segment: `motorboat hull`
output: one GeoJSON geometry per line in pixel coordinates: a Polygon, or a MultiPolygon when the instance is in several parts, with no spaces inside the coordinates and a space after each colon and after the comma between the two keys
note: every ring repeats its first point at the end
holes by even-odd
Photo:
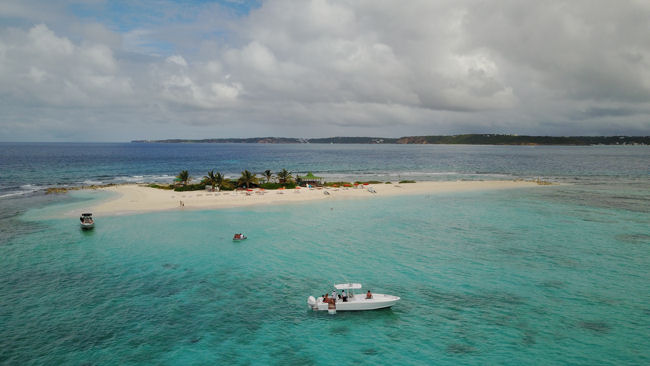
{"type": "Polygon", "coordinates": [[[233,238],[233,241],[242,241],[247,239],[247,237],[242,237],[244,238],[233,238]]]}
{"type": "Polygon", "coordinates": [[[94,228],[94,223],[81,223],[80,226],[82,230],[89,230],[94,228]]]}
{"type": "MultiPolygon", "coordinates": [[[[362,311],[382,309],[391,307],[400,300],[400,297],[383,294],[373,294],[373,299],[366,299],[365,295],[358,295],[345,301],[338,299],[335,304],[335,311],[362,311]]],[[[330,304],[323,302],[322,296],[317,299],[313,297],[308,298],[308,307],[315,311],[327,311],[330,304]]]]}

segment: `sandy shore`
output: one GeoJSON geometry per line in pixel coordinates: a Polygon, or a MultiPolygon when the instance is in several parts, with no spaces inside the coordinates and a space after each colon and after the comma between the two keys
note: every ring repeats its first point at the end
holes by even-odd
{"type": "Polygon", "coordinates": [[[275,190],[261,192],[257,189],[252,192],[212,192],[202,191],[180,192],[151,188],[144,186],[132,184],[102,188],[103,190],[117,193],[116,197],[99,203],[89,209],[96,215],[116,215],[168,210],[212,209],[305,202],[310,201],[352,199],[359,199],[403,195],[429,194],[536,187],[538,183],[523,181],[455,181],[453,182],[423,182],[403,184],[377,184],[366,186],[362,189],[347,188],[299,189],[275,190]],[[373,187],[376,193],[369,192],[368,187],[373,187]]]}

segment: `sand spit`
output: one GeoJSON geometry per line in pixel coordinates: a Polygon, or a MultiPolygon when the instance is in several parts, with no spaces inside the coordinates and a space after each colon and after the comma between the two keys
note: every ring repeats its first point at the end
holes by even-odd
{"type": "Polygon", "coordinates": [[[324,200],[359,199],[377,197],[463,192],[473,191],[527,188],[539,186],[538,182],[517,180],[519,181],[473,181],[423,182],[399,184],[376,184],[365,186],[361,188],[325,188],[273,190],[260,191],[256,189],[251,192],[234,191],[224,192],[193,191],[181,192],[152,188],[142,185],[132,184],[118,185],[99,189],[117,193],[116,197],[99,203],[89,208],[95,215],[117,215],[170,210],[180,210],[213,209],[294,203],[324,200]]]}

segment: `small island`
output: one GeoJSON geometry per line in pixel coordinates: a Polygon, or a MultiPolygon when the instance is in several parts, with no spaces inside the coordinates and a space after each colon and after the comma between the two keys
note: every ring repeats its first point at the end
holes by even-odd
{"type": "MultiPolygon", "coordinates": [[[[185,210],[218,209],[264,205],[299,203],[321,200],[343,200],[406,195],[421,195],[524,188],[548,185],[551,183],[538,180],[458,181],[432,181],[416,182],[412,180],[388,181],[346,181],[329,182],[311,173],[296,175],[283,168],[275,174],[268,169],[259,176],[247,170],[242,171],[240,177],[233,179],[226,178],[224,174],[213,170],[209,171],[195,183],[187,170],[182,170],[170,184],[153,183],[149,184],[125,184],[85,187],[116,193],[111,198],[96,203],[90,210],[94,213],[105,216],[169,210],[185,210]]],[[[73,216],[77,212],[68,212],[66,216],[73,216]]]]}

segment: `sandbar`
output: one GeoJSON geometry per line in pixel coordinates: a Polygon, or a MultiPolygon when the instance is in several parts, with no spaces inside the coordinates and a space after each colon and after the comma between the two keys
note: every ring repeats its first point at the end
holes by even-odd
{"type": "Polygon", "coordinates": [[[100,188],[103,190],[117,193],[110,199],[98,202],[88,209],[96,215],[105,216],[172,210],[201,210],[296,203],[312,201],[358,199],[404,195],[415,195],[524,188],[537,187],[538,183],[532,181],[512,180],[502,180],[500,181],[427,181],[414,183],[392,184],[376,184],[365,186],[361,188],[309,188],[261,191],[255,188],[252,192],[244,191],[227,191],[219,192],[199,191],[179,192],[148,187],[144,185],[129,184],[100,188]],[[376,193],[369,192],[373,189],[376,193]]]}

